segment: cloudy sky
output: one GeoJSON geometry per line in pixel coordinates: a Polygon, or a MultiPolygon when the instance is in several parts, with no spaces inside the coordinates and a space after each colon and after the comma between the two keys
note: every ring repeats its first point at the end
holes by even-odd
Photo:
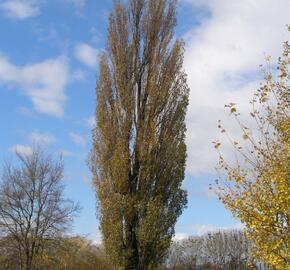
{"type": "MultiPolygon", "coordinates": [[[[98,71],[98,55],[105,45],[108,14],[112,8],[112,0],[0,0],[0,127],[0,162],[11,159],[15,150],[29,154],[31,143],[42,144],[48,151],[63,154],[65,158],[65,172],[66,194],[71,198],[80,202],[83,208],[79,217],[75,221],[73,231],[87,236],[96,241],[100,240],[95,212],[95,198],[91,185],[86,160],[91,144],[91,132],[95,107],[95,82],[98,71]]],[[[189,194],[189,203],[176,227],[176,237],[181,238],[187,235],[201,234],[209,230],[220,228],[237,228],[241,226],[224,208],[208,189],[208,184],[213,182],[215,178],[214,169],[216,158],[211,142],[219,137],[217,126],[218,119],[229,120],[223,105],[232,102],[238,103],[241,111],[246,115],[249,100],[253,91],[263,79],[259,66],[264,63],[265,56],[272,55],[273,66],[282,50],[281,43],[289,38],[285,25],[290,22],[290,0],[180,0],[178,7],[178,24],[175,35],[186,40],[185,66],[191,91],[187,121],[188,131],[187,135],[188,155],[187,172],[184,184],[189,194]]],[[[238,133],[229,121],[229,127],[234,135],[238,133]]]]}

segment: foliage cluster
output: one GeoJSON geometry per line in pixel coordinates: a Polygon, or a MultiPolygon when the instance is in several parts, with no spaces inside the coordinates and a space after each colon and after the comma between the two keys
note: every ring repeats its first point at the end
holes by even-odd
{"type": "MultiPolygon", "coordinates": [[[[44,249],[34,257],[33,269],[36,270],[107,270],[113,270],[112,266],[102,247],[96,245],[82,237],[61,237],[47,242],[44,249]]],[[[18,260],[18,251],[13,243],[13,238],[5,237],[0,240],[0,269],[11,270],[26,269],[22,268],[18,260]]]]}
{"type": "Polygon", "coordinates": [[[240,120],[240,115],[234,103],[228,105],[230,111],[240,127],[243,142],[233,141],[220,121],[219,126],[222,133],[227,134],[234,148],[237,158],[235,165],[225,160],[220,149],[221,144],[215,141],[215,147],[219,152],[219,166],[220,178],[217,183],[220,199],[225,205],[246,227],[248,236],[254,243],[252,256],[257,258],[280,270],[290,269],[289,263],[290,259],[289,246],[290,232],[289,228],[290,216],[289,208],[290,204],[290,89],[289,81],[290,77],[289,69],[290,61],[289,55],[290,51],[289,42],[285,42],[283,55],[279,59],[278,74],[271,72],[269,63],[265,69],[265,82],[257,91],[251,103],[253,108],[250,114],[255,122],[254,128],[250,128],[240,120]]]}

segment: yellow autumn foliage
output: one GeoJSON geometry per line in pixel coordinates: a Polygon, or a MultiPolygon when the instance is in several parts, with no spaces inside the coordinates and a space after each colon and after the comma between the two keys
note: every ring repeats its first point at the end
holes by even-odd
{"type": "Polygon", "coordinates": [[[290,101],[289,70],[290,60],[289,56],[290,50],[289,44],[285,41],[283,55],[279,58],[278,75],[270,73],[270,63],[265,70],[265,82],[256,92],[252,101],[253,109],[250,114],[255,121],[256,126],[251,129],[243,124],[235,104],[228,105],[230,112],[241,128],[241,136],[244,140],[240,144],[231,139],[220,122],[219,127],[223,133],[227,134],[236,152],[237,159],[234,166],[226,161],[220,149],[220,143],[218,141],[219,147],[215,147],[219,153],[219,179],[217,183],[218,192],[221,200],[230,211],[245,225],[248,236],[253,242],[252,256],[257,260],[264,262],[278,270],[285,270],[289,269],[290,254],[289,250],[290,238],[289,226],[290,216],[290,120],[289,107],[290,101]]]}

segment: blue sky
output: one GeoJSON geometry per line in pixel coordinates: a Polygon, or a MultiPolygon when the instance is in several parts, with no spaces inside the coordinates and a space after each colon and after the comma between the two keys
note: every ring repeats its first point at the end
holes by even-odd
{"type": "MultiPolygon", "coordinates": [[[[100,239],[95,211],[95,197],[90,181],[90,174],[86,164],[86,159],[91,146],[91,132],[95,107],[95,83],[98,71],[98,54],[105,46],[108,14],[112,8],[112,0],[0,0],[0,127],[0,161],[11,159],[15,150],[28,153],[33,142],[41,144],[49,151],[55,153],[63,153],[65,160],[65,180],[67,196],[81,203],[83,210],[74,223],[73,231],[97,241],[100,239]]],[[[214,169],[216,156],[210,142],[218,137],[216,125],[217,120],[229,118],[222,105],[232,101],[240,104],[241,111],[246,112],[251,94],[261,79],[258,65],[263,63],[265,55],[272,54],[274,63],[281,51],[281,43],[288,38],[285,26],[289,16],[290,2],[286,0],[248,0],[240,1],[218,0],[181,0],[178,7],[178,24],[175,35],[186,40],[185,65],[191,90],[187,124],[188,163],[184,185],[189,191],[189,204],[176,225],[176,238],[201,233],[219,228],[240,227],[239,222],[234,220],[208,189],[208,184],[215,180],[214,169]]],[[[237,135],[236,128],[229,123],[233,136],[237,135]]],[[[224,153],[230,157],[230,150],[226,145],[224,153]]]]}

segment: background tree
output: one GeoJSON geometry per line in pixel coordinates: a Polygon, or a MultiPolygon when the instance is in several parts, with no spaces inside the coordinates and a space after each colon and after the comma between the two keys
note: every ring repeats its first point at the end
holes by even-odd
{"type": "MultiPolygon", "coordinates": [[[[225,160],[220,152],[219,168],[221,175],[218,185],[221,199],[228,209],[246,225],[248,235],[254,244],[253,254],[257,259],[265,262],[279,270],[290,269],[289,241],[290,237],[289,227],[290,183],[290,117],[289,112],[290,99],[289,72],[288,68],[290,63],[289,55],[290,49],[288,42],[285,42],[283,55],[279,60],[277,79],[271,73],[269,68],[265,68],[265,83],[258,89],[252,101],[253,109],[250,113],[255,122],[255,126],[251,129],[240,120],[235,104],[231,104],[228,106],[232,114],[241,128],[242,137],[245,142],[241,143],[230,139],[238,157],[234,165],[230,164],[225,160]],[[227,176],[224,182],[223,175],[227,176]]],[[[216,142],[215,146],[218,150],[221,143],[216,142]]],[[[222,132],[226,132],[225,128],[220,125],[222,132]]]]}
{"type": "Polygon", "coordinates": [[[202,255],[202,249],[203,241],[202,237],[189,237],[191,238],[180,240],[182,241],[173,241],[169,250],[167,259],[166,263],[167,269],[176,270],[193,270],[197,269],[197,268],[200,263],[200,262],[202,255]]]}
{"type": "Polygon", "coordinates": [[[94,245],[92,242],[82,237],[71,237],[63,239],[54,251],[55,257],[52,257],[52,261],[56,262],[54,266],[48,269],[55,270],[64,270],[62,269],[71,270],[111,270],[114,268],[110,262],[108,257],[101,246],[94,245]]]}
{"type": "Polygon", "coordinates": [[[63,175],[63,165],[62,160],[54,161],[51,156],[45,154],[40,149],[34,148],[32,153],[26,155],[18,153],[19,167],[8,164],[4,167],[4,171],[0,188],[0,228],[2,237],[10,246],[10,250],[17,250],[17,256],[13,259],[18,261],[18,268],[27,270],[36,269],[35,258],[41,254],[50,241],[60,236],[67,228],[74,215],[79,209],[78,205],[69,200],[65,199],[63,195],[63,186],[61,182],[63,175]]]}
{"type": "MultiPolygon", "coordinates": [[[[53,239],[47,242],[42,252],[35,254],[34,261],[34,269],[47,270],[112,270],[113,268],[108,257],[101,246],[95,244],[83,237],[79,236],[69,237],[66,236],[53,239]]],[[[0,238],[0,269],[11,270],[19,269],[18,251],[13,243],[13,238],[0,238]]]]}
{"type": "Polygon", "coordinates": [[[176,0],[129,0],[127,6],[116,0],[114,12],[110,17],[107,50],[101,57],[99,76],[96,89],[97,95],[97,104],[96,115],[97,125],[93,137],[94,145],[93,149],[92,166],[99,205],[100,223],[104,244],[115,264],[123,269],[148,269],[160,263],[164,258],[174,232],[174,226],[186,203],[186,193],[181,187],[184,176],[186,154],[185,137],[185,117],[189,92],[183,67],[183,42],[173,39],[176,22],[176,0]]]}
{"type": "Polygon", "coordinates": [[[243,231],[237,230],[230,230],[226,231],[219,231],[206,234],[202,236],[190,237],[181,241],[174,242],[171,247],[168,256],[166,269],[175,270],[207,270],[211,269],[220,270],[247,270],[247,264],[251,247],[251,243],[243,231]]]}
{"type": "Polygon", "coordinates": [[[19,263],[21,259],[21,254],[19,254],[19,251],[13,237],[7,236],[0,238],[0,269],[11,270],[16,269],[20,269],[19,263]]]}
{"type": "Polygon", "coordinates": [[[42,256],[38,258],[39,264],[42,267],[39,269],[54,270],[112,270],[113,268],[109,260],[102,247],[95,245],[90,241],[84,238],[85,237],[76,236],[74,237],[64,237],[50,243],[50,246],[46,248],[45,252],[42,256]]]}

